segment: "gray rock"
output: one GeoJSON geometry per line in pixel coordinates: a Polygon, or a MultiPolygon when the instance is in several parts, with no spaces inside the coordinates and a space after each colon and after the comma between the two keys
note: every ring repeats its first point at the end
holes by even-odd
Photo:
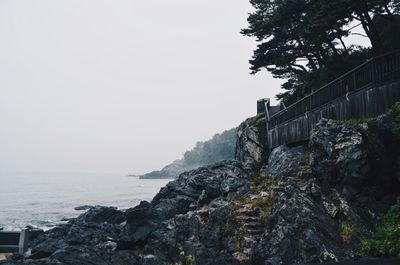
{"type": "Polygon", "coordinates": [[[281,180],[286,180],[289,178],[294,176],[300,172],[302,167],[306,166],[308,161],[305,160],[305,148],[302,146],[291,148],[284,145],[274,149],[271,153],[269,157],[268,162],[266,169],[267,173],[272,179],[281,180]]]}
{"type": "Polygon", "coordinates": [[[326,181],[332,183],[359,185],[365,182],[368,177],[369,165],[367,157],[367,151],[366,140],[361,130],[352,126],[341,124],[335,121],[329,120],[321,120],[316,126],[311,136],[309,144],[310,148],[310,164],[314,173],[318,176],[320,180],[326,181]]]}
{"type": "Polygon", "coordinates": [[[265,118],[262,113],[258,116],[248,119],[240,125],[238,129],[237,136],[235,152],[235,159],[242,162],[250,167],[254,169],[260,167],[266,160],[268,155],[267,140],[267,136],[265,118]]]}

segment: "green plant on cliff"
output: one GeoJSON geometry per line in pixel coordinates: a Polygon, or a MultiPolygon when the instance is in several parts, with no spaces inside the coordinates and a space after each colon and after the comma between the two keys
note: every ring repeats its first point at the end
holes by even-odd
{"type": "Polygon", "coordinates": [[[191,255],[186,255],[184,250],[182,246],[180,245],[177,246],[178,254],[180,259],[181,260],[172,264],[173,265],[194,265],[195,263],[195,258],[191,255]]]}
{"type": "Polygon", "coordinates": [[[262,197],[252,200],[251,203],[252,207],[256,208],[256,207],[260,208],[261,211],[260,216],[260,220],[265,223],[268,222],[272,212],[274,204],[275,204],[276,200],[274,196],[270,194],[271,195],[263,196],[262,197]]]}
{"type": "Polygon", "coordinates": [[[373,120],[371,119],[348,119],[346,120],[345,120],[341,122],[342,124],[351,126],[356,127],[369,122],[373,120]]]}
{"type": "Polygon", "coordinates": [[[250,119],[248,123],[249,126],[253,126],[257,128],[261,133],[261,134],[265,134],[266,132],[266,120],[265,113],[260,113],[255,116],[251,118],[250,119]]]}
{"type": "Polygon", "coordinates": [[[233,243],[234,250],[236,251],[240,251],[241,247],[241,242],[243,237],[241,232],[231,224],[229,223],[225,223],[222,227],[222,232],[224,236],[231,239],[233,243]]]}
{"type": "Polygon", "coordinates": [[[383,224],[377,230],[371,238],[363,240],[361,246],[360,250],[360,254],[381,257],[400,256],[400,201],[393,206],[383,218],[383,224]]]}
{"type": "Polygon", "coordinates": [[[351,242],[352,237],[356,235],[357,233],[356,229],[351,219],[346,219],[348,220],[345,220],[340,223],[341,235],[341,236],[343,243],[348,244],[351,242]]]}
{"type": "Polygon", "coordinates": [[[251,118],[250,119],[249,125],[257,125],[264,117],[265,119],[265,115],[264,113],[260,113],[255,116],[251,118]]]}
{"type": "Polygon", "coordinates": [[[279,185],[278,181],[274,180],[271,178],[265,173],[259,173],[252,177],[252,178],[250,181],[250,185],[251,191],[256,192],[260,192],[266,190],[270,187],[273,186],[277,186],[279,185]]]}

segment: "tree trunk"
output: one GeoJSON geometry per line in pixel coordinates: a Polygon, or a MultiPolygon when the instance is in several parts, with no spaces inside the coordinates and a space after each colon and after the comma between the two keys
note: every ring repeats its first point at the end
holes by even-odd
{"type": "Polygon", "coordinates": [[[375,50],[380,51],[382,48],[382,44],[375,28],[374,25],[372,27],[371,24],[372,20],[368,19],[369,15],[369,13],[367,18],[365,15],[366,14],[361,11],[357,11],[356,13],[363,27],[363,28],[371,42],[372,46],[375,50]]]}
{"type": "Polygon", "coordinates": [[[344,50],[347,55],[349,54],[348,50],[342,38],[340,36],[339,39],[342,45],[344,50]]]}

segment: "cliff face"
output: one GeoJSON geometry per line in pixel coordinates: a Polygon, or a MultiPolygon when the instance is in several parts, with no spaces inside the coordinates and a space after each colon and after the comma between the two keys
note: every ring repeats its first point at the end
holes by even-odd
{"type": "Polygon", "coordinates": [[[124,213],[108,208],[93,208],[86,214],[38,237],[32,244],[33,260],[7,261],[1,264],[169,264],[264,264],[268,265],[314,263],[343,260],[355,257],[360,246],[361,239],[369,237],[379,223],[379,218],[398,199],[400,188],[398,176],[399,146],[397,138],[393,133],[393,120],[388,116],[383,116],[375,120],[358,124],[341,124],[334,121],[322,120],[316,127],[309,143],[303,146],[292,147],[282,146],[273,150],[268,159],[265,146],[265,121],[260,117],[249,119],[239,127],[236,151],[237,161],[224,161],[184,173],[161,190],[151,202],[144,202],[124,213]],[[112,214],[106,214],[111,211],[117,211],[112,214]]]}
{"type": "Polygon", "coordinates": [[[265,114],[260,114],[256,116],[248,119],[240,125],[237,132],[235,152],[235,159],[243,163],[254,171],[258,169],[266,160],[268,153],[267,147],[265,145],[267,141],[266,123],[265,114]]]}

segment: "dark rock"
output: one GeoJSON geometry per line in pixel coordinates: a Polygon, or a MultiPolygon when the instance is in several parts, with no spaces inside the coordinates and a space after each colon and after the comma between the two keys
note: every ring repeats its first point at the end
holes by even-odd
{"type": "Polygon", "coordinates": [[[166,232],[168,225],[165,221],[172,218],[174,221],[168,224],[174,227],[183,227],[189,225],[186,221],[194,222],[194,220],[179,219],[184,215],[212,202],[215,198],[233,198],[245,193],[248,188],[248,173],[243,167],[241,163],[234,161],[224,161],[219,163],[181,174],[177,179],[167,184],[154,198],[151,203],[143,202],[136,207],[127,211],[127,222],[123,234],[118,242],[118,249],[134,249],[146,243],[150,239],[166,243],[164,251],[170,252],[172,248],[176,249],[175,241],[170,239],[175,238],[166,232]]]}
{"type": "Polygon", "coordinates": [[[148,237],[155,229],[159,227],[161,220],[156,210],[152,206],[151,204],[143,200],[138,206],[134,208],[127,211],[127,223],[124,230],[124,236],[121,237],[118,242],[118,249],[132,249],[138,244],[143,245],[146,241],[148,237]]]}
{"type": "Polygon", "coordinates": [[[118,210],[114,207],[94,206],[95,207],[90,207],[88,211],[80,216],[81,217],[77,219],[73,219],[72,222],[76,221],[90,223],[90,222],[97,223],[102,223],[106,222],[110,224],[119,224],[125,221],[126,221],[126,216],[124,212],[118,210]]]}
{"type": "Polygon", "coordinates": [[[43,229],[35,228],[31,228],[27,227],[27,228],[29,231],[29,240],[33,240],[39,237],[39,236],[44,234],[44,230],[43,229]]]}
{"type": "Polygon", "coordinates": [[[95,206],[86,205],[82,205],[84,206],[79,206],[74,208],[74,210],[79,211],[86,211],[92,208],[93,207],[95,206]]]}
{"type": "Polygon", "coordinates": [[[62,249],[68,245],[64,240],[60,239],[55,239],[51,238],[35,245],[32,251],[32,256],[31,254],[30,258],[35,259],[40,259],[49,257],[51,255],[57,251],[57,250],[62,249]]]}

